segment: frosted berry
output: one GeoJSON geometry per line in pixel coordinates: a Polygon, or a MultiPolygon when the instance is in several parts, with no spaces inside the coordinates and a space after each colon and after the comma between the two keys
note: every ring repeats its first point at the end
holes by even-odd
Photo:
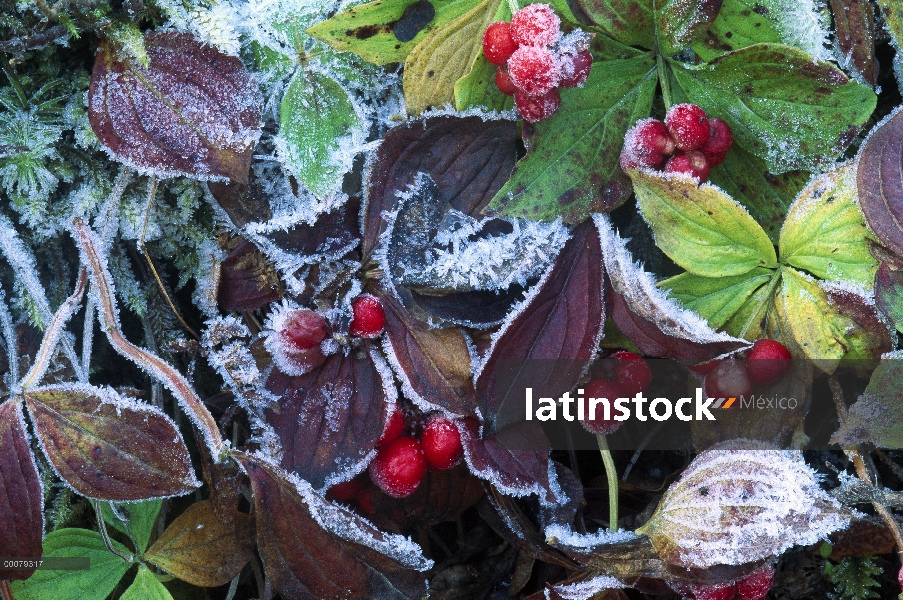
{"type": "Polygon", "coordinates": [[[350,501],[356,498],[363,488],[364,485],[360,478],[354,478],[354,479],[334,485],[327,490],[327,495],[336,500],[342,502],[350,501]]]}
{"type": "Polygon", "coordinates": [[[384,492],[388,495],[397,498],[409,496],[416,490],[426,471],[426,461],[420,443],[412,437],[401,437],[379,448],[377,455],[370,464],[368,471],[372,481],[384,492]]]}
{"type": "Polygon", "coordinates": [[[516,86],[514,85],[506,68],[501,67],[496,70],[495,77],[495,83],[499,90],[506,95],[513,96],[517,90],[516,86]]]}
{"type": "Polygon", "coordinates": [[[699,149],[706,157],[711,168],[721,163],[724,159],[733,142],[732,134],[729,125],[723,120],[716,118],[709,118],[708,121],[710,132],[710,138],[699,149]]]}
{"type": "Polygon", "coordinates": [[[406,421],[403,413],[397,406],[387,420],[384,431],[382,435],[377,442],[377,446],[379,446],[393,441],[401,436],[406,426],[406,421]]]}
{"type": "Polygon", "coordinates": [[[699,106],[692,104],[679,104],[671,107],[665,118],[665,125],[675,140],[677,148],[685,151],[696,150],[708,141],[710,137],[710,127],[706,114],[699,106]]]}
{"type": "Polygon", "coordinates": [[[619,360],[615,370],[615,375],[619,386],[625,397],[633,397],[637,394],[645,391],[648,387],[652,376],[652,372],[648,363],[640,356],[634,353],[624,351],[615,352],[610,358],[619,360]]]}
{"type": "Polygon", "coordinates": [[[545,47],[521,46],[510,57],[507,67],[511,80],[519,90],[532,97],[542,97],[557,87],[560,74],[560,65],[552,51],[545,47]]]}
{"type": "Polygon", "coordinates": [[[665,166],[665,172],[682,174],[696,178],[701,182],[707,180],[709,173],[709,167],[705,156],[700,152],[696,150],[685,152],[678,151],[669,158],[665,166]]]}
{"type": "Polygon", "coordinates": [[[691,586],[692,597],[696,600],[734,600],[736,593],[736,585],[732,584],[717,586],[711,585],[705,586],[699,585],[691,586]]]}
{"type": "Polygon", "coordinates": [[[572,88],[581,86],[587,79],[591,69],[593,59],[589,51],[585,50],[575,54],[562,54],[560,58],[560,70],[559,87],[572,88]]]}
{"type": "Polygon", "coordinates": [[[737,588],[738,600],[765,600],[772,586],[774,579],[774,568],[770,565],[763,565],[749,576],[737,583],[737,588]]]}
{"type": "Polygon", "coordinates": [[[266,350],[270,353],[277,368],[284,373],[291,376],[303,375],[326,361],[319,344],[326,336],[326,321],[321,315],[307,309],[280,307],[271,314],[267,323],[268,334],[263,343],[266,350]]]}
{"type": "Polygon", "coordinates": [[[791,367],[791,355],[788,349],[778,341],[771,339],[761,339],[756,341],[747,355],[747,368],[750,378],[754,383],[766,385],[779,381],[791,367]]]}
{"type": "Polygon", "coordinates": [[[326,321],[322,316],[310,310],[302,309],[291,312],[287,317],[281,332],[287,343],[299,350],[305,350],[320,344],[326,334],[326,321]]]}
{"type": "Polygon", "coordinates": [[[639,121],[625,133],[625,142],[620,155],[620,165],[622,169],[650,168],[655,169],[661,168],[665,155],[672,153],[675,148],[674,141],[667,129],[662,122],[652,118],[648,118],[639,121]]]}
{"type": "Polygon", "coordinates": [[[514,13],[510,22],[511,36],[515,43],[521,46],[553,46],[560,38],[560,19],[547,4],[531,4],[514,13]]]}
{"type": "Polygon", "coordinates": [[[491,63],[498,66],[503,66],[517,48],[517,44],[512,40],[511,33],[510,24],[506,22],[501,21],[490,24],[484,33],[482,44],[483,53],[487,60],[491,63]]]}
{"type": "Polygon", "coordinates": [[[622,421],[614,420],[614,403],[618,397],[626,397],[616,380],[600,378],[590,381],[584,388],[584,419],[581,423],[584,428],[591,433],[605,435],[612,434],[620,428],[622,421]],[[608,399],[610,408],[609,419],[605,420],[604,403],[595,404],[595,419],[590,420],[590,398],[603,399],[608,399]]]}
{"type": "Polygon", "coordinates": [[[380,335],[385,325],[385,313],[381,303],[376,297],[369,295],[361,295],[352,302],[352,311],[353,315],[349,327],[349,334],[356,337],[370,338],[374,338],[380,335]]]}
{"type": "Polygon", "coordinates": [[[560,95],[557,89],[553,89],[543,96],[537,98],[528,95],[520,90],[517,90],[514,96],[515,100],[515,105],[518,111],[525,120],[532,123],[544,120],[550,117],[556,112],[559,107],[561,102],[560,95]]]}
{"type": "Polygon", "coordinates": [[[749,397],[752,393],[752,384],[744,362],[733,359],[723,361],[713,370],[706,375],[704,385],[706,396],[714,398],[732,398],[749,397]]]}
{"type": "Polygon", "coordinates": [[[421,437],[421,443],[426,461],[432,466],[438,469],[449,469],[457,465],[463,454],[463,449],[460,432],[454,422],[444,417],[436,416],[429,419],[424,426],[421,437]]]}

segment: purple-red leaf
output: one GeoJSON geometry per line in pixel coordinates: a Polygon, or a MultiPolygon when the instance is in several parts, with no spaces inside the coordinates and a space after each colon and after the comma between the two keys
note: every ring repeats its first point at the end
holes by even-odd
{"type": "Polygon", "coordinates": [[[245,240],[240,242],[228,255],[220,266],[220,274],[217,290],[217,305],[224,312],[257,310],[263,306],[277,300],[282,296],[283,288],[282,283],[273,265],[269,262],[264,254],[258,250],[254,244],[245,240]]]}
{"type": "Polygon", "coordinates": [[[256,84],[238,58],[227,56],[185,33],[149,31],[144,38],[149,63],[145,67],[129,56],[117,56],[110,44],[102,41],[93,69],[89,94],[89,117],[92,128],[105,148],[119,161],[139,171],[165,177],[184,176],[207,180],[228,179],[247,185],[251,154],[261,132],[262,96],[256,84]]]}
{"type": "MultiPolygon", "coordinates": [[[[43,508],[43,494],[38,472],[31,451],[21,410],[21,399],[12,399],[0,404],[0,491],[0,530],[2,534],[2,555],[8,558],[39,558],[42,554],[43,508]]],[[[0,579],[13,580],[28,579],[35,569],[15,570],[0,570],[0,579]]]]}
{"type": "Polygon", "coordinates": [[[405,538],[384,533],[352,512],[330,503],[315,493],[305,481],[293,478],[276,467],[252,456],[234,453],[250,478],[257,524],[257,544],[267,575],[281,595],[288,600],[319,600],[337,598],[352,600],[378,598],[382,600],[410,600],[422,598],[425,593],[425,576],[417,572],[431,568],[432,562],[424,559],[418,547],[405,538]]]}
{"type": "Polygon", "coordinates": [[[864,216],[869,226],[881,242],[897,255],[903,256],[903,173],[903,111],[898,110],[876,126],[861,147],[858,160],[857,183],[860,205],[864,216]]]}
{"type": "Polygon", "coordinates": [[[873,87],[877,84],[877,75],[874,36],[875,13],[872,3],[867,0],[830,0],[831,10],[834,18],[837,48],[840,66],[860,76],[864,82],[873,87]]]}
{"type": "Polygon", "coordinates": [[[41,387],[25,393],[25,400],[38,437],[49,461],[61,478],[79,493],[90,498],[119,502],[142,500],[186,494],[198,487],[188,451],[174,423],[163,413],[146,404],[124,400],[111,390],[80,384],[41,387]]]}
{"type": "Polygon", "coordinates": [[[340,352],[329,357],[319,368],[300,376],[288,376],[277,369],[273,370],[267,382],[267,389],[281,398],[275,407],[265,411],[265,420],[280,439],[283,453],[282,467],[300,476],[317,488],[347,479],[363,468],[384,429],[389,407],[396,399],[390,370],[377,353],[366,343],[345,355],[340,352]]]}

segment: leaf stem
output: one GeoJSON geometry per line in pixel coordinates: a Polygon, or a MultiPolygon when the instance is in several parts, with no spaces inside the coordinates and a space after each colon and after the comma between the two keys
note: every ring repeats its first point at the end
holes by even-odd
{"type": "Polygon", "coordinates": [[[112,553],[129,563],[133,562],[134,556],[119,551],[113,544],[108,534],[102,512],[101,500],[93,499],[92,502],[98,521],[98,529],[106,548],[112,553]]]}
{"type": "Polygon", "coordinates": [[[9,585],[9,581],[5,580],[0,580],[0,597],[2,597],[2,600],[15,600],[9,585]]]}
{"type": "Polygon", "coordinates": [[[602,434],[596,434],[597,442],[605,468],[608,483],[609,493],[609,529],[612,531],[618,531],[618,492],[619,484],[616,469],[611,452],[608,446],[606,436],[602,434]]]}
{"type": "Polygon", "coordinates": [[[657,54],[656,58],[658,75],[666,112],[672,105],[671,91],[670,84],[670,72],[664,58],[661,54],[657,54]]]}

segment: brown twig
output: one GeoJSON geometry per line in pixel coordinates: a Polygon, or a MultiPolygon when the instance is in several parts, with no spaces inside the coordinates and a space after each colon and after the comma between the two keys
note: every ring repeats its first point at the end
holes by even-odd
{"type": "Polygon", "coordinates": [[[63,25],[56,25],[42,32],[13,38],[6,40],[0,40],[0,51],[7,52],[15,54],[30,49],[42,46],[62,37],[68,33],[68,28],[63,25]]]}
{"type": "Polygon", "coordinates": [[[2,600],[15,600],[9,585],[9,581],[5,580],[0,580],[0,597],[2,597],[2,600]]]}

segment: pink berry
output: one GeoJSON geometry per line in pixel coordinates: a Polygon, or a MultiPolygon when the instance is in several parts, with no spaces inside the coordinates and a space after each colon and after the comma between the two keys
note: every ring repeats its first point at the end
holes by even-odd
{"type": "Polygon", "coordinates": [[[543,46],[548,47],[557,43],[560,38],[560,19],[547,4],[531,4],[513,13],[511,21],[511,36],[515,43],[522,46],[543,46]]]}
{"type": "Polygon", "coordinates": [[[388,495],[397,498],[409,496],[416,490],[426,471],[426,462],[420,443],[412,437],[401,437],[379,448],[377,455],[370,464],[368,471],[372,481],[384,492],[388,495]]]}
{"type": "Polygon", "coordinates": [[[575,54],[562,54],[560,58],[560,70],[559,87],[572,88],[581,86],[587,79],[591,69],[593,59],[589,51],[585,50],[575,54]]]}
{"type": "Polygon", "coordinates": [[[548,48],[531,46],[521,46],[511,56],[507,65],[509,76],[516,87],[527,95],[534,97],[542,97],[557,87],[560,75],[560,66],[554,55],[548,48]]]}
{"type": "Polygon", "coordinates": [[[677,148],[685,151],[697,149],[708,141],[710,137],[710,128],[706,114],[699,106],[692,104],[679,104],[671,107],[665,118],[665,125],[675,140],[677,148]]]}
{"type": "Polygon", "coordinates": [[[429,419],[424,426],[421,437],[421,442],[426,460],[429,464],[438,469],[449,469],[457,465],[463,454],[463,449],[460,432],[454,422],[444,417],[436,416],[429,419]]]}
{"type": "Polygon", "coordinates": [[[713,370],[706,375],[704,382],[704,387],[706,395],[713,398],[732,398],[749,397],[752,393],[752,384],[744,362],[733,359],[723,361],[713,370]]]}
{"type": "Polygon", "coordinates": [[[556,112],[559,107],[561,102],[560,95],[557,89],[553,89],[542,97],[532,97],[518,89],[514,95],[515,101],[515,105],[518,111],[525,120],[532,123],[544,120],[550,117],[556,112]]]}
{"type": "Polygon", "coordinates": [[[487,60],[491,63],[498,66],[503,66],[518,46],[512,39],[510,24],[506,22],[501,21],[490,24],[484,33],[482,44],[483,53],[487,60]]]}
{"type": "Polygon", "coordinates": [[[384,431],[382,435],[377,442],[377,447],[393,441],[401,436],[406,426],[406,421],[403,413],[397,405],[389,417],[386,423],[384,431]]]}
{"type": "Polygon", "coordinates": [[[620,164],[623,169],[651,168],[656,169],[660,168],[666,154],[671,154],[675,150],[674,140],[662,122],[652,118],[648,118],[639,121],[625,133],[625,142],[620,157],[620,164]]]}
{"type": "Polygon", "coordinates": [[[686,175],[696,178],[701,182],[705,181],[708,177],[709,173],[709,168],[705,156],[700,152],[696,150],[685,152],[677,151],[667,162],[664,170],[668,173],[677,173],[686,175]]]}
{"type": "Polygon", "coordinates": [[[327,495],[336,500],[342,502],[346,502],[355,498],[361,491],[364,485],[360,478],[356,477],[354,479],[334,485],[327,490],[327,495]]]}
{"type": "Polygon", "coordinates": [[[757,384],[767,385],[779,381],[791,367],[791,355],[788,349],[778,341],[770,339],[761,339],[756,341],[747,355],[747,368],[751,380],[757,384]]]}
{"type": "Polygon", "coordinates": [[[356,298],[352,303],[352,319],[349,326],[349,334],[356,337],[369,338],[374,338],[379,336],[385,325],[385,313],[381,303],[378,298],[370,295],[363,295],[356,298]]]}
{"type": "Polygon", "coordinates": [[[305,374],[325,361],[320,344],[326,334],[326,321],[322,316],[308,309],[289,309],[283,308],[274,312],[269,318],[268,327],[271,331],[264,341],[264,347],[270,353],[277,368],[284,373],[291,376],[297,376],[305,374]]]}
{"type": "Polygon", "coordinates": [[[495,77],[495,82],[499,90],[506,95],[513,96],[517,90],[516,86],[514,85],[506,68],[501,67],[496,70],[495,77]]]}
{"type": "Polygon", "coordinates": [[[652,375],[651,369],[646,361],[640,356],[634,353],[624,351],[620,351],[615,353],[610,357],[618,360],[618,364],[615,368],[615,375],[619,386],[625,396],[629,397],[633,397],[637,394],[643,392],[648,388],[652,375]]]}
{"type": "Polygon", "coordinates": [[[612,434],[620,428],[622,422],[614,419],[615,414],[614,405],[617,398],[626,397],[617,382],[618,381],[600,378],[590,381],[585,387],[583,396],[585,401],[584,414],[584,419],[581,423],[584,428],[591,433],[605,435],[612,434]],[[595,418],[590,420],[590,398],[608,399],[610,408],[609,419],[605,420],[604,403],[595,404],[595,418]]]}
{"type": "Polygon", "coordinates": [[[774,579],[774,568],[767,563],[755,571],[737,584],[737,592],[740,600],[765,600],[772,586],[774,579]]]}
{"type": "Polygon", "coordinates": [[[734,600],[737,587],[733,584],[725,585],[706,585],[708,586],[699,585],[691,586],[692,595],[695,600],[734,600]]]}
{"type": "Polygon", "coordinates": [[[733,142],[732,134],[729,125],[723,120],[716,118],[709,118],[708,122],[710,130],[710,138],[699,149],[706,157],[710,167],[714,167],[722,162],[733,142]]]}

